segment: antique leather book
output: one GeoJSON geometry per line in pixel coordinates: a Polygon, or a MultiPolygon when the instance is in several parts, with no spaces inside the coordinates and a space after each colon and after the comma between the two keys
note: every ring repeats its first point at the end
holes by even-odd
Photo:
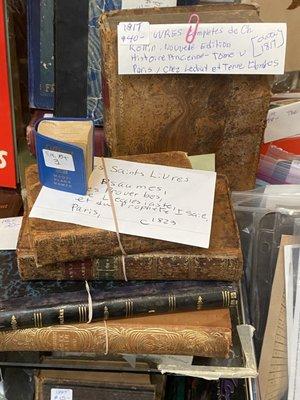
{"type": "Polygon", "coordinates": [[[207,357],[228,357],[231,344],[231,323],[229,309],[213,309],[158,315],[154,315],[87,324],[54,326],[42,328],[32,328],[0,332],[0,351],[57,351],[80,352],[92,352],[112,354],[158,354],[181,355],[195,355],[207,357]]]}
{"type": "MultiPolygon", "coordinates": [[[[122,255],[116,233],[98,229],[53,221],[34,218],[29,218],[29,226],[31,246],[34,252],[36,262],[38,266],[63,261],[76,260],[89,257],[112,255],[122,255]]],[[[129,235],[120,235],[123,246],[127,254],[178,247],[178,244],[163,241],[129,235]]],[[[142,155],[127,157],[128,160],[148,163],[165,165],[186,168],[191,168],[191,164],[185,152],[168,152],[142,155]]],[[[29,212],[41,188],[39,181],[36,165],[31,165],[27,170],[25,176],[25,182],[27,193],[27,199],[29,212]]]]}
{"type": "MultiPolygon", "coordinates": [[[[172,282],[160,281],[156,282],[146,281],[132,282],[94,281],[89,283],[90,292],[92,297],[93,321],[109,320],[113,318],[129,318],[139,315],[214,308],[224,308],[235,306],[238,297],[236,284],[217,282],[188,281],[172,282]]],[[[22,281],[18,274],[15,251],[0,251],[0,303],[0,330],[16,329],[63,324],[87,322],[89,304],[85,283],[78,281],[22,281]]]]}
{"type": "Polygon", "coordinates": [[[6,218],[11,217],[18,216],[23,206],[23,203],[21,195],[15,190],[13,189],[7,189],[1,188],[0,191],[0,218],[6,218]]]}
{"type": "MultiPolygon", "coordinates": [[[[237,289],[236,285],[216,282],[179,281],[181,282],[168,282],[110,283],[98,283],[90,287],[92,302],[91,308],[93,312],[90,318],[92,322],[108,320],[115,318],[129,318],[140,315],[164,314],[165,313],[205,309],[234,307],[237,303],[237,289]]],[[[11,298],[0,302],[0,330],[18,329],[86,322],[89,320],[89,307],[87,290],[80,290],[75,292],[55,293],[50,291],[45,295],[30,297],[11,298]]]]}
{"type": "MultiPolygon", "coordinates": [[[[115,400],[155,400],[156,386],[151,383],[149,374],[145,373],[141,374],[117,371],[115,372],[93,371],[87,371],[83,370],[79,371],[61,370],[50,370],[40,369],[35,377],[36,400],[48,400],[56,389],[61,389],[61,393],[72,392],[73,400],[89,399],[92,400],[104,400],[112,398],[115,400]]],[[[83,367],[89,367],[86,363],[83,367]]]]}
{"type": "MultiPolygon", "coordinates": [[[[37,266],[66,261],[77,261],[82,259],[108,256],[121,254],[118,243],[116,233],[76,225],[44,220],[29,217],[29,227],[31,246],[37,266]]],[[[194,249],[190,246],[179,245],[165,241],[161,241],[128,235],[121,235],[123,245],[127,254],[145,253],[150,251],[184,249],[185,254],[193,252],[204,257],[205,264],[211,256],[214,260],[209,262],[228,265],[232,259],[241,266],[241,254],[239,237],[230,201],[227,181],[224,176],[218,176],[217,180],[211,237],[209,249],[194,249]]],[[[176,166],[189,167],[190,163],[184,152],[170,152],[157,154],[133,156],[127,158],[131,160],[176,166]]],[[[27,169],[26,184],[28,199],[28,206],[30,210],[39,192],[40,188],[36,166],[31,166],[27,169]]]]}
{"type": "MultiPolygon", "coordinates": [[[[36,109],[32,111],[31,118],[26,128],[26,139],[28,148],[31,154],[34,155],[36,154],[35,141],[35,136],[36,132],[34,128],[38,120],[45,117],[44,116],[48,113],[44,110],[36,109]]],[[[99,127],[94,127],[94,156],[108,156],[108,149],[105,140],[103,128],[99,127]]]]}
{"type": "MultiPolygon", "coordinates": [[[[213,240],[209,249],[189,248],[184,249],[164,250],[155,252],[143,253],[129,255],[126,259],[126,271],[128,280],[212,280],[237,281],[241,278],[243,270],[242,255],[237,237],[233,215],[229,208],[228,212],[224,211],[223,216],[224,229],[227,228],[227,234],[223,234],[220,238],[218,246],[213,240]]],[[[29,238],[29,224],[28,217],[24,215],[17,248],[18,269],[22,280],[124,280],[121,258],[120,256],[114,256],[48,264],[46,268],[38,268],[35,261],[29,238]]],[[[230,208],[229,197],[228,202],[230,208]]]]}
{"type": "Polygon", "coordinates": [[[102,15],[100,24],[102,48],[103,95],[105,104],[104,117],[105,134],[113,157],[122,155],[177,150],[186,151],[189,155],[215,153],[217,172],[227,175],[232,190],[244,190],[253,188],[255,184],[255,177],[259,156],[259,150],[264,131],[269,104],[270,91],[267,78],[262,76],[192,74],[180,75],[173,74],[157,75],[118,75],[117,56],[117,24],[122,21],[147,21],[153,24],[187,23],[191,14],[195,13],[199,15],[201,23],[235,23],[260,22],[255,6],[234,4],[215,4],[163,9],[114,11],[102,15]]]}

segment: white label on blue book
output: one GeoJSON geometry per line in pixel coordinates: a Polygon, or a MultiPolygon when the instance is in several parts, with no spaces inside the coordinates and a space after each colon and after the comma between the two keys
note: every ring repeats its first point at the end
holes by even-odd
{"type": "MultiPolygon", "coordinates": [[[[105,163],[113,197],[120,233],[169,241],[200,247],[209,248],[216,179],[216,173],[211,171],[204,171],[170,167],[159,165],[145,164],[106,158],[105,163]]],[[[30,217],[47,219],[114,231],[116,230],[109,197],[109,191],[106,181],[101,158],[95,158],[95,167],[89,182],[89,189],[86,196],[77,195],[43,187],[30,213],[30,217]]]]}
{"type": "Polygon", "coordinates": [[[145,45],[149,44],[150,40],[150,26],[149,22],[131,22],[127,23],[122,22],[118,24],[118,36],[121,45],[128,45],[132,44],[141,45],[145,45]]]}
{"type": "Polygon", "coordinates": [[[51,391],[51,400],[73,400],[73,391],[72,389],[56,388],[52,388],[51,391]]]}
{"type": "Polygon", "coordinates": [[[284,70],[286,46],[286,23],[238,23],[234,24],[228,23],[214,23],[206,24],[201,22],[201,16],[199,23],[174,24],[150,24],[150,41],[148,45],[137,44],[132,38],[126,47],[122,42],[122,38],[118,35],[118,74],[257,74],[282,74],[284,70]]]}
{"type": "Polygon", "coordinates": [[[0,250],[15,250],[16,248],[22,221],[22,217],[13,217],[9,218],[4,218],[0,219],[0,250]]]}
{"type": "Polygon", "coordinates": [[[167,7],[173,7],[177,5],[177,0],[122,0],[122,9],[132,9],[145,8],[149,8],[160,7],[158,8],[167,7]]]}
{"type": "Polygon", "coordinates": [[[60,152],[55,151],[47,149],[43,149],[43,153],[45,165],[48,167],[58,169],[70,171],[75,171],[75,168],[73,158],[71,154],[60,152]]]}

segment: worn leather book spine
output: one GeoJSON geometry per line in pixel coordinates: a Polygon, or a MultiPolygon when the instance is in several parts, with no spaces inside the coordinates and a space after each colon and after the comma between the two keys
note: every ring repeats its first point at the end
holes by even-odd
{"type": "MultiPolygon", "coordinates": [[[[126,259],[126,274],[128,280],[209,280],[238,281],[242,275],[242,259],[235,256],[221,257],[210,257],[208,261],[205,256],[197,255],[162,253],[143,253],[136,255],[129,255],[126,259]]],[[[24,280],[76,280],[80,281],[91,280],[124,280],[124,275],[122,265],[121,257],[115,256],[104,258],[87,259],[80,261],[73,261],[62,263],[50,264],[43,268],[37,268],[34,257],[19,250],[18,255],[18,267],[20,276],[24,280]]]]}
{"type": "Polygon", "coordinates": [[[1,190],[0,188],[0,218],[5,218],[18,216],[22,208],[23,204],[21,195],[15,190],[13,189],[6,189],[2,188],[1,190]]]}
{"type": "MultiPolygon", "coordinates": [[[[241,278],[243,269],[242,254],[237,251],[226,254],[225,251],[221,257],[214,249],[210,254],[201,251],[194,254],[189,248],[184,252],[180,250],[170,252],[166,251],[135,254],[127,256],[126,261],[126,273],[129,281],[154,280],[204,280],[237,281],[241,278]]],[[[35,262],[34,255],[30,247],[28,225],[28,216],[24,215],[17,248],[17,258],[19,274],[22,280],[32,281],[37,280],[83,281],[87,280],[118,281],[124,280],[124,275],[121,257],[115,256],[50,264],[45,268],[38,268],[35,262]]]]}
{"type": "Polygon", "coordinates": [[[55,98],[54,112],[56,117],[84,118],[87,117],[87,78],[88,56],[89,0],[54,0],[54,52],[55,98]]]}
{"type": "MultiPolygon", "coordinates": [[[[237,306],[237,288],[227,285],[202,287],[193,287],[180,289],[180,282],[176,288],[175,284],[172,289],[162,286],[157,293],[149,293],[147,287],[140,286],[140,295],[130,296],[130,293],[124,293],[123,297],[105,299],[92,296],[92,311],[91,320],[95,322],[117,318],[129,318],[140,315],[147,315],[215,308],[227,308],[237,306]]],[[[0,330],[12,330],[36,327],[88,322],[90,316],[86,292],[75,293],[70,292],[63,295],[51,293],[45,298],[37,298],[32,302],[32,298],[12,299],[1,303],[0,330]]]]}
{"type": "Polygon", "coordinates": [[[101,400],[111,399],[118,400],[154,400],[159,398],[155,396],[157,385],[151,383],[149,375],[138,374],[120,372],[110,373],[105,372],[77,371],[71,372],[67,370],[52,370],[49,372],[41,369],[35,377],[35,386],[36,400],[48,400],[53,398],[53,391],[64,393],[72,391],[73,399],[80,399],[101,400]]]}
{"type": "Polygon", "coordinates": [[[140,317],[87,324],[54,326],[42,328],[31,328],[13,331],[0,332],[0,351],[56,351],[79,352],[92,352],[112,354],[158,354],[181,355],[192,355],[208,357],[227,357],[231,344],[231,330],[230,315],[228,309],[219,309],[215,310],[207,310],[152,316],[140,317]]]}
{"type": "Polygon", "coordinates": [[[254,6],[242,4],[215,4],[165,9],[139,10],[122,10],[102,15],[100,27],[101,33],[102,53],[103,97],[105,106],[104,115],[104,124],[105,134],[113,157],[121,155],[175,150],[180,149],[191,155],[195,154],[216,153],[216,172],[227,175],[232,190],[245,190],[254,188],[260,148],[265,127],[270,97],[270,89],[267,78],[263,76],[193,74],[179,75],[173,74],[151,75],[119,75],[117,57],[117,24],[122,21],[145,21],[156,24],[187,23],[192,12],[198,14],[202,23],[260,23],[257,10],[254,6]]]}
{"type": "MultiPolygon", "coordinates": [[[[52,221],[48,221],[35,218],[30,218],[30,233],[31,247],[34,251],[35,260],[38,266],[59,262],[113,255],[122,255],[116,233],[103,230],[52,221]]],[[[121,234],[121,241],[127,254],[131,254],[164,249],[171,249],[178,248],[179,244],[164,241],[128,235],[121,234]]],[[[167,153],[161,153],[128,157],[122,157],[130,161],[144,162],[151,164],[159,164],[187,168],[191,168],[191,164],[185,152],[169,152],[167,153]]],[[[33,205],[37,197],[41,187],[39,183],[37,170],[35,165],[28,167],[26,174],[26,184],[28,205],[29,211],[33,205]]],[[[186,248],[187,246],[181,245],[186,248]]]]}
{"type": "Polygon", "coordinates": [[[37,394],[36,395],[35,400],[46,400],[51,399],[51,391],[53,388],[66,390],[67,389],[72,390],[72,394],[74,399],[105,400],[109,399],[120,400],[155,400],[155,388],[150,386],[134,385],[130,388],[122,385],[106,383],[84,382],[83,383],[77,382],[72,382],[62,379],[46,379],[35,377],[37,394]],[[38,382],[40,378],[42,382],[38,382]]]}

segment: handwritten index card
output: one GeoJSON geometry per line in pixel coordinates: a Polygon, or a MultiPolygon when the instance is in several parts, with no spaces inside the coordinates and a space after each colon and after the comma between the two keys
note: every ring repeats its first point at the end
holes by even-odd
{"type": "Polygon", "coordinates": [[[135,44],[136,36],[133,31],[129,33],[128,29],[134,30],[134,22],[121,22],[128,25],[126,41],[122,40],[122,36],[118,36],[118,74],[282,74],[284,70],[286,45],[286,23],[244,23],[203,24],[198,24],[149,24],[149,44],[135,44]],[[192,31],[192,43],[189,39],[192,31]]]}
{"type": "Polygon", "coordinates": [[[122,0],[122,9],[136,9],[140,8],[167,7],[175,7],[177,4],[177,0],[122,0]]]}
{"type": "MultiPolygon", "coordinates": [[[[216,172],[194,170],[138,163],[113,159],[105,159],[106,168],[109,179],[118,221],[119,229],[121,233],[175,242],[200,247],[208,248],[210,237],[214,199],[216,176],[216,172]]],[[[30,213],[30,217],[33,217],[77,224],[111,231],[115,231],[115,225],[112,213],[108,190],[101,159],[96,158],[95,167],[90,179],[89,189],[86,196],[80,196],[43,187],[30,213]]]]}
{"type": "Polygon", "coordinates": [[[269,110],[267,120],[267,125],[264,136],[264,142],[267,143],[276,140],[297,135],[300,135],[300,101],[294,103],[274,108],[269,110]]]}
{"type": "Polygon", "coordinates": [[[22,217],[12,217],[10,218],[4,218],[0,219],[0,250],[15,250],[16,248],[20,230],[22,222],[22,217]]]}

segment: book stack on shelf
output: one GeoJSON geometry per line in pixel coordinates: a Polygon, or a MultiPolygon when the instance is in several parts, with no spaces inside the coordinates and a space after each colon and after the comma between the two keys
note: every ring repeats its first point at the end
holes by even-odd
{"type": "MultiPolygon", "coordinates": [[[[35,284],[32,280],[74,279],[79,282],[61,282],[60,287],[65,292],[56,294],[58,283],[44,282],[43,292],[39,293],[39,281],[34,295],[2,302],[1,328],[7,332],[2,333],[3,350],[53,350],[122,353],[186,354],[216,357],[228,357],[231,342],[231,323],[228,308],[237,304],[237,286],[227,281],[238,280],[242,273],[242,258],[238,233],[230,201],[227,181],[221,174],[217,179],[210,247],[205,249],[181,245],[174,243],[121,234],[122,243],[126,251],[126,274],[128,279],[142,282],[124,282],[121,258],[116,233],[67,223],[28,217],[41,188],[38,178],[38,171],[35,165],[28,168],[26,176],[28,209],[24,217],[17,250],[18,265],[21,277],[30,281],[29,294],[34,290],[35,284]],[[86,279],[90,280],[93,314],[93,320],[87,323],[90,316],[88,298],[84,283],[86,279]],[[123,280],[123,282],[99,282],[95,280],[123,280]],[[163,280],[182,280],[179,282],[153,282],[163,280]],[[74,293],[73,286],[82,288],[74,293]]],[[[131,160],[171,165],[179,167],[192,167],[185,153],[170,152],[151,155],[130,156],[131,160]]]]}
{"type": "MultiPolygon", "coordinates": [[[[255,6],[241,4],[188,5],[196,2],[183,1],[184,7],[121,10],[121,1],[83,0],[44,1],[30,0],[28,4],[29,42],[29,100],[33,115],[27,129],[27,139],[31,154],[36,155],[36,162],[25,170],[24,188],[26,193],[24,213],[16,250],[0,250],[0,299],[0,352],[29,351],[96,353],[104,356],[105,360],[88,362],[89,370],[97,362],[97,371],[68,371],[63,360],[57,361],[63,373],[43,368],[35,373],[36,399],[48,399],[53,389],[70,391],[79,398],[88,391],[90,399],[108,397],[114,392],[114,398],[162,399],[164,380],[155,383],[151,374],[118,373],[114,370],[123,364],[108,358],[119,354],[136,355],[198,356],[204,359],[222,359],[217,365],[222,369],[228,359],[228,366],[238,367],[234,360],[242,364],[243,354],[234,352],[238,321],[232,315],[239,305],[239,282],[243,274],[243,258],[239,234],[231,201],[230,190],[253,189],[270,96],[268,80],[254,71],[244,75],[211,73],[120,74],[118,67],[118,28],[124,21],[153,26],[186,24],[192,14],[201,18],[201,24],[261,25],[255,6]],[[217,171],[192,167],[191,158],[214,153],[217,171]],[[102,362],[113,370],[99,372],[102,362]]],[[[207,29],[203,37],[211,35],[207,52],[221,44],[214,37],[215,31],[207,29]]],[[[84,360],[73,363],[85,369],[84,360]]],[[[42,363],[57,363],[52,358],[42,363]]]]}

